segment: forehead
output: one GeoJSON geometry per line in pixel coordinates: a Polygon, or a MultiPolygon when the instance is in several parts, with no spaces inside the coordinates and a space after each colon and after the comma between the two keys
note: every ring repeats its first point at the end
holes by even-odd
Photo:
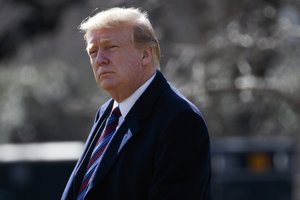
{"type": "Polygon", "coordinates": [[[129,42],[133,41],[133,31],[131,27],[126,26],[122,26],[120,27],[106,28],[102,28],[88,31],[86,34],[86,39],[88,47],[90,45],[92,45],[101,44],[109,42],[120,42],[124,43],[125,42],[129,42]]]}

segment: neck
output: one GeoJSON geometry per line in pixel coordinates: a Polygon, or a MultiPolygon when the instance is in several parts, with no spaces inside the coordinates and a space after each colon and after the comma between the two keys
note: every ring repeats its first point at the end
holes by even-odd
{"type": "Polygon", "coordinates": [[[140,87],[154,75],[156,71],[156,69],[153,70],[140,78],[140,80],[126,89],[121,90],[121,92],[108,92],[111,97],[117,102],[120,103],[127,99],[129,97],[140,87]]]}

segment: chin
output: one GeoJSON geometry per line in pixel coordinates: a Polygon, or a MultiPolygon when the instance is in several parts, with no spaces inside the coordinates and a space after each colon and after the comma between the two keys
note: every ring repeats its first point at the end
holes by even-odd
{"type": "Polygon", "coordinates": [[[110,91],[114,89],[113,88],[117,87],[115,86],[116,85],[108,81],[99,81],[98,84],[100,87],[101,88],[106,91],[110,91]]]}

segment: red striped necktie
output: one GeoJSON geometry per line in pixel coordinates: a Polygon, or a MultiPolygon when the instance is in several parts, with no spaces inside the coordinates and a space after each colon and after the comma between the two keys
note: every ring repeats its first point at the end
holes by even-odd
{"type": "Polygon", "coordinates": [[[94,173],[95,169],[100,161],[104,151],[112,137],[116,129],[118,124],[119,118],[121,115],[120,109],[117,107],[115,108],[114,108],[111,114],[106,123],[106,125],[104,130],[98,140],[91,155],[87,168],[86,172],[82,180],[82,181],[77,198],[77,200],[83,200],[85,196],[88,187],[92,178],[91,178],[94,173]]]}

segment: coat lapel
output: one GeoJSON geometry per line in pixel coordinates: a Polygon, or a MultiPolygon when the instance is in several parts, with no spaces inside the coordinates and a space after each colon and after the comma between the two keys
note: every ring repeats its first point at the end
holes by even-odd
{"type": "Polygon", "coordinates": [[[153,81],[131,109],[125,119],[123,123],[119,128],[115,134],[104,155],[100,164],[97,166],[96,173],[92,181],[88,190],[92,188],[96,184],[102,180],[102,179],[113,165],[121,151],[128,145],[127,142],[133,139],[135,135],[139,133],[142,127],[143,120],[145,120],[151,113],[153,107],[157,99],[163,90],[164,89],[169,86],[169,85],[161,73],[158,70],[156,76],[153,81]]]}
{"type": "Polygon", "coordinates": [[[119,154],[127,142],[131,139],[132,135],[132,132],[130,128],[129,128],[127,132],[123,137],[121,142],[117,153],[119,154]]]}
{"type": "Polygon", "coordinates": [[[96,184],[102,180],[102,179],[113,165],[117,158],[119,154],[119,150],[124,137],[129,131],[133,135],[129,138],[134,137],[135,134],[139,132],[139,128],[136,124],[135,126],[134,120],[125,120],[121,126],[119,128],[115,134],[106,151],[103,157],[101,162],[97,167],[95,170],[95,175],[92,181],[88,190],[94,186],[96,184]]]}
{"type": "Polygon", "coordinates": [[[91,148],[92,148],[95,141],[95,137],[99,129],[100,132],[103,126],[103,123],[107,117],[111,109],[113,104],[113,103],[112,99],[101,106],[96,115],[94,123],[84,148],[84,150],[75,167],[72,173],[64,191],[61,200],[67,200],[76,198],[75,196],[77,193],[79,186],[81,183],[82,176],[83,176],[85,172],[85,168],[88,161],[89,156],[91,152],[91,148]]]}
{"type": "Polygon", "coordinates": [[[74,188],[78,188],[81,183],[82,178],[86,170],[86,166],[89,160],[89,159],[94,147],[97,140],[97,135],[101,133],[105,125],[106,118],[107,118],[109,114],[113,104],[113,100],[111,100],[107,102],[98,110],[95,121],[93,126],[90,132],[89,136],[85,145],[84,151],[76,166],[75,167],[74,177],[75,179],[74,184],[75,182],[74,188]],[[80,181],[75,181],[78,180],[80,181]]]}
{"type": "Polygon", "coordinates": [[[83,156],[78,166],[78,169],[81,168],[82,163],[87,160],[89,160],[85,158],[88,157],[89,153],[91,153],[91,148],[95,147],[94,146],[93,144],[97,141],[95,141],[96,136],[98,133],[100,134],[104,127],[105,120],[109,114],[113,104],[113,100],[111,100],[105,104],[99,111],[95,120],[95,122],[92,128],[86,143],[84,150],[83,156]]]}

